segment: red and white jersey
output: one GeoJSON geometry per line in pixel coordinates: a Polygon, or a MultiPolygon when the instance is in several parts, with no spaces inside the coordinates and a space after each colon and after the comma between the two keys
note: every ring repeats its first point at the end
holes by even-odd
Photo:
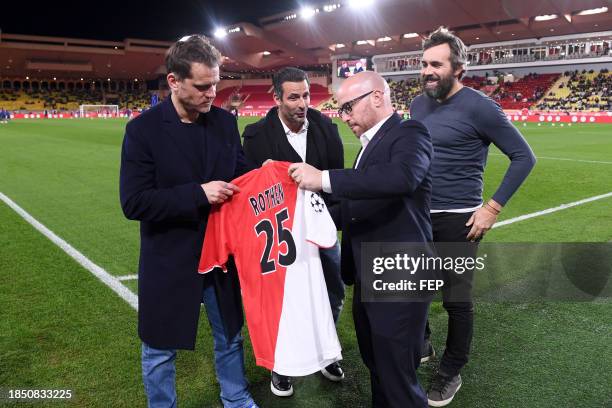
{"type": "Polygon", "coordinates": [[[217,267],[224,269],[229,256],[233,255],[237,266],[248,328],[257,364],[283,375],[300,376],[311,374],[342,358],[319,256],[319,247],[332,247],[337,240],[336,229],[323,200],[318,194],[300,189],[288,175],[289,162],[274,162],[231,181],[242,189],[233,195],[229,201],[220,206],[215,206],[210,213],[199,268],[199,273],[206,273],[217,267]]]}

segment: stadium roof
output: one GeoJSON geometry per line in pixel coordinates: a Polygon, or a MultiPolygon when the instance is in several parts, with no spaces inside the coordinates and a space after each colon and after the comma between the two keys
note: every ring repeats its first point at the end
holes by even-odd
{"type": "MultiPolygon", "coordinates": [[[[264,12],[281,8],[288,3],[267,1],[231,2],[233,7],[222,10],[217,6],[199,6],[186,2],[178,9],[198,16],[207,11],[207,23],[202,25],[205,34],[214,37],[215,30],[221,28],[226,35],[213,40],[228,59],[225,64],[226,71],[266,71],[282,65],[310,66],[328,63],[333,55],[363,56],[419,50],[424,35],[440,25],[448,26],[462,37],[467,44],[487,43],[612,30],[612,6],[610,1],[599,0],[360,0],[354,3],[362,7],[352,7],[353,2],[336,0],[336,3],[311,3],[309,19],[304,16],[306,10],[296,9],[261,17],[264,12]],[[580,12],[609,6],[611,10],[594,14],[580,12]],[[216,26],[214,21],[235,21],[232,25],[216,26]]],[[[73,40],[68,38],[29,37],[35,40],[16,40],[4,30],[0,38],[0,76],[21,75],[33,72],[26,67],[41,67],[40,63],[57,63],[48,67],[72,64],[73,71],[63,71],[79,76],[79,63],[88,69],[84,73],[99,77],[111,76],[152,78],[160,73],[164,50],[170,43],[126,39],[118,42],[73,40]]],[[[177,26],[175,20],[182,22],[180,12],[153,20],[143,15],[131,13],[128,4],[125,9],[118,7],[112,12],[122,14],[115,19],[118,34],[123,20],[132,21],[137,28],[145,23],[161,32],[177,26]]],[[[63,11],[78,28],[92,15],[89,9],[82,18],[74,16],[76,8],[67,8],[63,11]]],[[[182,30],[174,29],[177,38],[184,34],[193,32],[194,22],[200,18],[186,19],[182,30]]],[[[102,30],[113,31],[114,26],[101,25],[102,30]]],[[[41,34],[51,33],[41,25],[41,34]]],[[[150,30],[142,30],[142,36],[149,36],[150,30]]],[[[19,34],[36,34],[30,31],[19,34]]],[[[52,23],[61,23],[49,18],[52,23]]]]}
{"type": "Polygon", "coordinates": [[[301,10],[295,10],[260,19],[258,26],[248,23],[239,23],[225,27],[231,31],[223,38],[215,40],[220,49],[236,62],[236,67],[246,65],[252,68],[274,67],[288,62],[298,65],[316,62],[328,62],[331,54],[349,54],[362,56],[420,50],[422,38],[440,25],[449,26],[468,44],[485,43],[612,30],[612,6],[610,1],[602,0],[376,0],[368,7],[364,5],[368,1],[360,0],[361,7],[355,8],[348,2],[330,3],[315,4],[311,8],[319,10],[309,18],[304,18],[301,10]],[[602,13],[582,15],[579,12],[609,6],[610,10],[602,13]],[[544,19],[537,16],[551,16],[544,19]],[[262,55],[265,50],[270,55],[262,55]]]}

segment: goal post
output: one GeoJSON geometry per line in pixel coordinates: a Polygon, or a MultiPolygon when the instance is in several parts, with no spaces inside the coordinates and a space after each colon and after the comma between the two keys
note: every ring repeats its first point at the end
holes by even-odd
{"type": "Polygon", "coordinates": [[[119,105],[80,105],[79,110],[79,117],[84,118],[88,117],[91,118],[100,118],[119,117],[119,105]]]}

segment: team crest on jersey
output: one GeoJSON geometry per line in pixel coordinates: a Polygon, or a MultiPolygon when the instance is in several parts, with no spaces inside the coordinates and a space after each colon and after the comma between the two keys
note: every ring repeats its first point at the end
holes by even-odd
{"type": "Polygon", "coordinates": [[[310,204],[312,208],[313,208],[315,212],[319,213],[323,212],[324,208],[325,208],[325,204],[322,198],[318,193],[310,192],[311,196],[310,197],[310,204]]]}

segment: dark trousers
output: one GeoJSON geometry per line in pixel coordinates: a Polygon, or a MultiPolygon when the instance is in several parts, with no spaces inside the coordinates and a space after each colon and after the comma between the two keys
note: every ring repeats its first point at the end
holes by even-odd
{"type": "MultiPolygon", "coordinates": [[[[447,376],[456,376],[467,362],[473,335],[474,313],[472,298],[473,278],[474,280],[473,270],[468,270],[459,275],[452,271],[442,271],[445,283],[442,289],[443,305],[448,314],[448,323],[446,343],[446,348],[440,362],[440,371],[447,376]]],[[[459,243],[468,242],[466,237],[471,227],[464,226],[473,213],[431,213],[434,243],[455,242],[459,243]]],[[[457,253],[456,249],[450,250],[442,245],[436,246],[440,257],[454,256],[475,257],[477,252],[477,244],[473,244],[461,249],[462,253],[457,253]]],[[[431,331],[427,320],[425,338],[429,339],[431,331]]]]}
{"type": "Polygon", "coordinates": [[[427,399],[424,391],[418,381],[416,370],[420,363],[420,356],[429,302],[361,302],[361,289],[358,282],[354,288],[353,307],[353,317],[361,356],[370,373],[371,378],[372,408],[427,408],[427,399]]]}
{"type": "Polygon", "coordinates": [[[341,258],[340,253],[340,245],[338,241],[336,244],[330,248],[321,248],[319,251],[323,273],[326,285],[334,322],[337,325],[340,314],[343,307],[345,296],[345,286],[341,278],[340,265],[341,258]]]}

